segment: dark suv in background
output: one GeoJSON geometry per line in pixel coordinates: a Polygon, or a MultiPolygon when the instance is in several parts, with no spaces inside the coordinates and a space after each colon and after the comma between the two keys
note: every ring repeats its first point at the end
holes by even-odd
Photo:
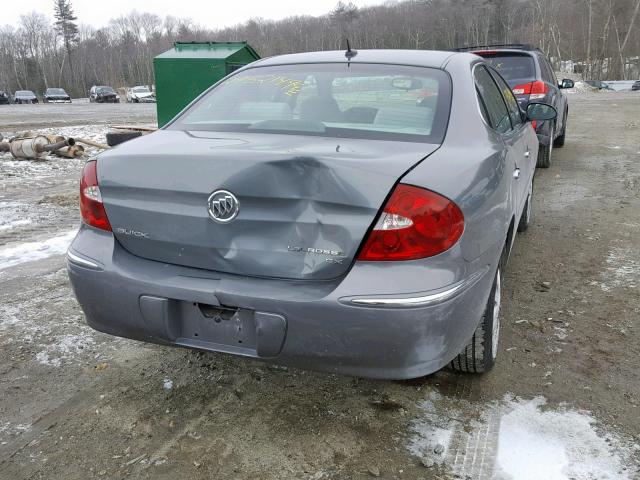
{"type": "Polygon", "coordinates": [[[567,99],[561,89],[574,87],[574,82],[569,79],[564,79],[559,83],[548,58],[542,51],[533,45],[523,44],[496,45],[476,46],[454,49],[458,51],[467,51],[478,55],[484,58],[486,62],[496,69],[507,82],[524,111],[530,101],[540,102],[552,105],[556,109],[558,114],[556,120],[541,122],[532,122],[537,134],[540,144],[537,162],[538,167],[546,168],[550,166],[552,148],[564,145],[568,115],[568,104],[567,99]]]}
{"type": "Polygon", "coordinates": [[[89,100],[92,104],[93,102],[100,103],[120,103],[120,98],[116,91],[112,87],[108,86],[97,86],[93,85],[89,92],[89,100]]]}

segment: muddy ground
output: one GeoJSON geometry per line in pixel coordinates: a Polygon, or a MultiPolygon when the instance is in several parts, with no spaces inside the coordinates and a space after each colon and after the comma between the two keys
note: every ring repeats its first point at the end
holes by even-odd
{"type": "MultiPolygon", "coordinates": [[[[478,378],[445,371],[413,381],[375,381],[278,368],[229,356],[148,345],[96,333],[87,327],[69,287],[62,253],[79,219],[75,202],[81,161],[15,162],[0,156],[0,479],[166,478],[267,479],[540,479],[639,479],[640,469],[640,93],[572,94],[567,145],[554,151],[552,168],[536,172],[533,226],[517,238],[506,274],[499,359],[496,369],[478,378]]],[[[30,126],[25,118],[0,116],[0,131],[45,126],[58,105],[51,105],[30,126]]],[[[105,129],[78,109],[78,116],[65,115],[65,124],[92,124],[73,128],[85,135],[102,135],[105,129]]],[[[128,121],[151,122],[143,105],[120,105],[128,121]]],[[[115,107],[89,105],[94,111],[115,107]]]]}

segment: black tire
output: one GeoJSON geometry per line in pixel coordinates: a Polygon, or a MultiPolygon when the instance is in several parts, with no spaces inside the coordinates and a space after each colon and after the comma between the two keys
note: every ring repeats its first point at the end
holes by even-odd
{"type": "Polygon", "coordinates": [[[500,326],[500,321],[499,317],[501,298],[502,268],[505,254],[504,252],[498,265],[485,310],[477,328],[469,342],[449,365],[453,370],[466,373],[482,373],[488,371],[494,366],[497,354],[500,326]]]}
{"type": "Polygon", "coordinates": [[[563,129],[560,135],[555,139],[554,143],[554,147],[560,148],[565,144],[566,129],[568,118],[568,111],[565,111],[563,129]]]}
{"type": "Polygon", "coordinates": [[[529,227],[532,215],[532,207],[533,185],[533,180],[532,180],[526,202],[519,221],[517,229],[517,232],[521,233],[526,231],[529,227]]]}
{"type": "Polygon", "coordinates": [[[115,146],[130,140],[141,136],[143,132],[135,131],[120,131],[116,132],[108,132],[106,135],[107,144],[110,146],[115,146]]]}
{"type": "Polygon", "coordinates": [[[549,145],[545,146],[541,145],[539,147],[536,168],[549,168],[551,164],[551,146],[549,145]]]}

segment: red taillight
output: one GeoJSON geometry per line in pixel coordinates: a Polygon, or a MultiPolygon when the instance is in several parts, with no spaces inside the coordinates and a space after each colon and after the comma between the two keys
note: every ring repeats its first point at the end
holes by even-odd
{"type": "Polygon", "coordinates": [[[512,92],[513,90],[514,95],[530,95],[529,99],[532,100],[544,98],[548,92],[548,88],[547,84],[541,81],[536,81],[528,83],[517,85],[513,87],[512,92]]]}
{"type": "Polygon", "coordinates": [[[374,228],[370,233],[359,255],[357,260],[376,261],[410,260],[433,256],[444,252],[456,243],[464,231],[464,217],[459,207],[445,197],[428,190],[400,183],[393,192],[382,212],[374,228]]]}
{"type": "Polygon", "coordinates": [[[536,130],[537,128],[537,121],[535,120],[531,120],[531,124],[533,129],[536,130]]]}
{"type": "Polygon", "coordinates": [[[522,84],[514,86],[512,90],[515,96],[516,95],[529,95],[531,91],[531,83],[525,83],[527,84],[522,84]]]}
{"type": "Polygon", "coordinates": [[[80,185],[80,208],[82,219],[89,225],[107,231],[113,231],[105,211],[97,179],[97,171],[96,166],[97,162],[94,160],[86,163],[83,170],[80,185]]]}

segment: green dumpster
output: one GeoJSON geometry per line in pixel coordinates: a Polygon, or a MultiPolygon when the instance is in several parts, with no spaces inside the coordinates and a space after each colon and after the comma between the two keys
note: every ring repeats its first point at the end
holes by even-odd
{"type": "Polygon", "coordinates": [[[251,62],[260,58],[254,49],[245,42],[175,42],[173,48],[159,55],[154,58],[154,69],[156,90],[158,127],[162,127],[203,91],[231,72],[251,62]]]}

